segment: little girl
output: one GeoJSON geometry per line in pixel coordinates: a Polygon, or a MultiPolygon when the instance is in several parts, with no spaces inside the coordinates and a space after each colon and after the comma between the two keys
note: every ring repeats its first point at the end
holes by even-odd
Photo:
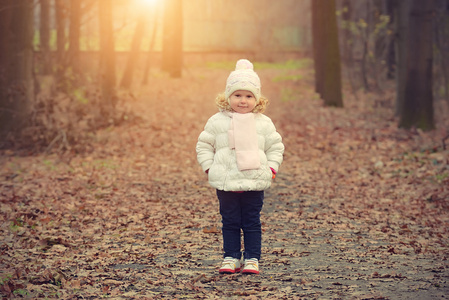
{"type": "Polygon", "coordinates": [[[261,254],[261,228],[260,213],[262,209],[265,189],[269,188],[283,160],[284,145],[280,136],[270,118],[262,114],[267,106],[268,100],[261,95],[261,88],[260,79],[253,69],[253,64],[244,58],[237,62],[235,71],[231,72],[227,80],[225,93],[218,95],[216,102],[220,111],[211,117],[205,126],[204,130],[199,136],[196,148],[198,162],[207,174],[210,185],[216,189],[222,218],[222,226],[224,259],[218,273],[233,273],[240,272],[241,266],[241,229],[244,237],[244,264],[242,273],[251,274],[259,274],[259,262],[261,254]]]}

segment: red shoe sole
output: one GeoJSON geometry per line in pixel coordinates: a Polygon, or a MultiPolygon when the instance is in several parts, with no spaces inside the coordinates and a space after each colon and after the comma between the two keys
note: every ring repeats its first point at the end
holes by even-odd
{"type": "Polygon", "coordinates": [[[230,274],[239,273],[240,271],[240,269],[234,269],[236,270],[228,269],[220,269],[219,272],[221,274],[230,274]]]}
{"type": "Polygon", "coordinates": [[[249,270],[244,270],[243,269],[242,274],[260,274],[260,273],[259,271],[249,270]]]}

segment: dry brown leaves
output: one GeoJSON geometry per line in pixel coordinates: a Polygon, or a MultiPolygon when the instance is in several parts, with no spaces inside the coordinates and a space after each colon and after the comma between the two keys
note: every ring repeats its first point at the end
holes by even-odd
{"type": "Polygon", "coordinates": [[[4,297],[95,299],[100,297],[154,299],[166,298],[227,299],[290,299],[311,298],[396,299],[400,295],[410,298],[428,299],[448,294],[449,214],[449,152],[441,149],[441,139],[449,125],[441,118],[434,133],[410,132],[398,129],[392,116],[391,95],[358,95],[358,101],[350,94],[346,95],[344,109],[324,108],[313,93],[308,70],[302,82],[287,81],[273,82],[271,78],[289,71],[264,69],[260,71],[264,92],[272,102],[267,113],[277,125],[286,145],[285,161],[273,187],[267,191],[262,219],[264,231],[262,271],[261,276],[218,276],[217,268],[221,258],[220,220],[216,198],[196,162],[194,144],[208,117],[216,111],[213,102],[216,93],[222,90],[228,70],[208,70],[204,68],[191,68],[183,79],[153,78],[152,86],[141,91],[138,102],[128,103],[143,120],[98,132],[91,146],[92,152],[81,155],[70,153],[44,155],[16,156],[10,152],[2,152],[0,178],[1,223],[0,268],[0,293],[4,297]],[[280,94],[293,94],[291,101],[281,101],[280,94]]]}

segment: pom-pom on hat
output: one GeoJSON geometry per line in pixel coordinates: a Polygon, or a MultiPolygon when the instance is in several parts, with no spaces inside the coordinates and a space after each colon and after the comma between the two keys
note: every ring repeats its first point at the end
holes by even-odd
{"type": "Polygon", "coordinates": [[[228,101],[230,96],[237,90],[243,90],[250,91],[255,97],[257,103],[261,96],[261,87],[260,78],[254,70],[253,64],[247,59],[239,59],[236,64],[236,69],[229,76],[226,83],[225,96],[228,101]]]}

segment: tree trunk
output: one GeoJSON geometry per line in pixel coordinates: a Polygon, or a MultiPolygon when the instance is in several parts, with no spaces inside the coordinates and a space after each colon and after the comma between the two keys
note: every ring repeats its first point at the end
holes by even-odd
{"type": "Polygon", "coordinates": [[[315,81],[315,92],[321,95],[323,91],[323,66],[322,53],[323,31],[323,23],[321,11],[321,1],[311,0],[312,18],[312,35],[313,55],[314,59],[315,81]]]}
{"type": "Polygon", "coordinates": [[[414,0],[398,0],[395,9],[395,16],[396,38],[396,60],[397,64],[396,73],[396,97],[395,114],[399,117],[402,113],[402,109],[404,106],[403,102],[405,98],[405,82],[407,69],[406,66],[408,40],[409,30],[408,32],[409,20],[409,16],[411,4],[414,0]]]}
{"type": "Polygon", "coordinates": [[[1,84],[0,88],[1,92],[0,105],[0,141],[4,142],[4,136],[9,132],[18,132],[27,122],[33,96],[33,85],[32,68],[33,50],[32,46],[33,30],[33,0],[16,0],[14,1],[3,1],[0,6],[1,42],[2,51],[0,61],[1,84]]]}
{"type": "Polygon", "coordinates": [[[154,46],[156,38],[156,36],[158,28],[158,13],[159,9],[157,8],[160,6],[157,6],[154,12],[153,17],[153,29],[151,37],[151,40],[148,52],[146,63],[145,65],[143,78],[142,83],[144,85],[148,84],[149,73],[152,59],[152,53],[154,46]]]}
{"type": "Polygon", "coordinates": [[[409,33],[406,53],[405,78],[405,84],[403,105],[401,112],[399,126],[405,128],[417,127],[426,130],[434,129],[433,99],[432,88],[433,39],[433,26],[434,0],[429,0],[425,1],[419,0],[412,0],[408,27],[409,33]]]}
{"type": "Polygon", "coordinates": [[[128,89],[130,88],[132,84],[135,67],[139,57],[141,43],[145,29],[145,22],[147,15],[142,13],[141,13],[138,19],[133,37],[129,54],[127,62],[121,82],[120,86],[123,88],[128,89]]]}
{"type": "Polygon", "coordinates": [[[449,0],[437,2],[439,4],[435,9],[437,13],[436,14],[434,27],[435,37],[435,48],[434,66],[436,66],[436,70],[434,70],[434,74],[440,78],[439,83],[439,89],[443,88],[444,92],[444,98],[449,106],[449,0]]]}
{"type": "MultiPolygon", "coordinates": [[[[386,61],[387,65],[387,79],[391,79],[390,80],[395,78],[396,63],[395,52],[395,36],[394,34],[390,34],[387,38],[388,39],[387,44],[388,42],[387,49],[387,57],[386,61]]],[[[395,15],[394,13],[397,5],[397,1],[395,0],[386,0],[386,9],[387,13],[390,18],[389,24],[389,28],[393,29],[392,31],[394,32],[395,15]]]]}
{"type": "Polygon", "coordinates": [[[66,36],[65,32],[66,18],[66,12],[65,1],[58,0],[54,0],[55,11],[56,27],[56,33],[57,37],[56,44],[56,59],[54,60],[55,64],[55,81],[57,86],[57,90],[66,90],[64,77],[65,69],[67,68],[66,57],[66,36]]]}
{"type": "Polygon", "coordinates": [[[12,33],[10,27],[13,12],[12,8],[13,0],[9,0],[0,2],[0,148],[2,145],[4,140],[4,136],[7,132],[9,126],[11,122],[10,118],[11,114],[12,103],[10,103],[9,94],[10,89],[8,73],[10,68],[9,64],[10,64],[11,53],[12,33]]]}
{"type": "Polygon", "coordinates": [[[72,74],[75,78],[79,76],[81,71],[79,58],[80,48],[80,36],[81,14],[81,8],[82,0],[71,0],[70,3],[71,7],[70,12],[70,20],[69,43],[69,48],[68,53],[69,51],[70,66],[72,70],[72,74]]]}
{"type": "Polygon", "coordinates": [[[314,50],[315,68],[318,91],[324,101],[325,105],[329,106],[342,107],[343,105],[341,89],[341,67],[337,24],[335,0],[324,0],[318,1],[312,0],[312,15],[313,23],[312,27],[316,27],[313,31],[314,43],[313,41],[314,50]]]}
{"type": "Polygon", "coordinates": [[[0,100],[3,104],[3,100],[7,93],[8,84],[7,80],[7,76],[9,68],[9,62],[12,34],[10,27],[12,16],[12,6],[13,0],[8,0],[0,2],[0,100]]]}
{"type": "Polygon", "coordinates": [[[162,59],[162,69],[168,72],[173,77],[182,77],[182,43],[183,29],[182,6],[182,0],[166,0],[164,8],[163,48],[162,59]]]}
{"type": "Polygon", "coordinates": [[[50,48],[50,0],[40,0],[40,49],[42,68],[42,74],[47,75],[51,73],[50,48]]]}
{"type": "Polygon", "coordinates": [[[370,1],[366,1],[365,3],[366,5],[365,14],[366,15],[362,18],[366,20],[367,25],[366,27],[361,29],[362,33],[361,35],[363,40],[362,41],[362,58],[360,62],[360,67],[361,71],[360,75],[362,79],[363,86],[365,91],[368,92],[371,90],[368,81],[368,63],[369,51],[368,46],[369,42],[370,22],[371,17],[370,16],[370,9],[371,11],[370,5],[370,1]]]}
{"type": "Polygon", "coordinates": [[[343,63],[349,67],[352,67],[353,55],[352,50],[351,33],[348,25],[351,20],[352,8],[351,6],[352,4],[350,0],[343,0],[341,18],[345,25],[341,32],[342,32],[342,40],[343,52],[342,59],[343,63]]]}
{"type": "Polygon", "coordinates": [[[56,20],[57,41],[56,42],[57,48],[57,52],[58,64],[62,64],[63,57],[64,55],[66,42],[65,33],[65,22],[66,20],[64,10],[64,2],[59,0],[54,0],[56,20]]]}
{"type": "Polygon", "coordinates": [[[100,0],[99,4],[100,48],[100,64],[99,68],[100,72],[100,81],[103,103],[102,108],[106,110],[109,113],[115,109],[117,98],[115,93],[116,79],[115,54],[113,28],[112,9],[113,2],[109,0],[100,0]]]}

